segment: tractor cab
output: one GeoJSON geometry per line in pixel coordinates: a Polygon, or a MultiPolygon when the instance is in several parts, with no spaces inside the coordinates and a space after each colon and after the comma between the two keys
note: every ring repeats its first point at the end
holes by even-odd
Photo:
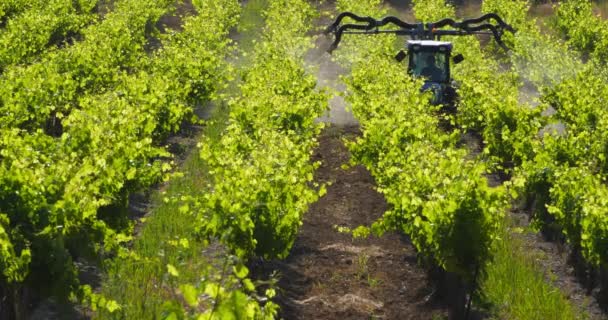
{"type": "MultiPolygon", "coordinates": [[[[408,72],[415,77],[423,78],[425,82],[421,90],[425,92],[429,90],[433,92],[433,97],[431,103],[437,105],[437,104],[448,105],[452,103],[455,96],[455,90],[451,87],[450,66],[450,62],[452,47],[452,43],[448,42],[429,40],[407,40],[407,50],[409,58],[408,68],[408,72]]],[[[454,60],[455,63],[462,61],[462,56],[456,56],[460,58],[454,60]]]]}
{"type": "Polygon", "coordinates": [[[451,42],[444,42],[428,40],[409,40],[407,43],[407,50],[409,54],[409,59],[408,70],[414,77],[423,77],[426,82],[444,83],[448,83],[450,79],[450,67],[449,60],[452,48],[451,42]]]}

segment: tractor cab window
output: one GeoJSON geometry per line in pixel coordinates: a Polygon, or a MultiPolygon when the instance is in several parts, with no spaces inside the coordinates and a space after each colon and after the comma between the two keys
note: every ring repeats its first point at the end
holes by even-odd
{"type": "Polygon", "coordinates": [[[447,81],[448,73],[448,58],[446,53],[440,52],[431,52],[419,51],[414,53],[413,51],[410,63],[410,72],[415,76],[423,77],[433,82],[443,82],[447,81]]]}

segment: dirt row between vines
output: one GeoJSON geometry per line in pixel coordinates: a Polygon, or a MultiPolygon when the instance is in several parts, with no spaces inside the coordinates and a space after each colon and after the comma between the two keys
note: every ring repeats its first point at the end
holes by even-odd
{"type": "Polygon", "coordinates": [[[344,127],[331,126],[324,131],[320,138],[320,145],[313,157],[313,161],[321,161],[321,166],[317,171],[315,181],[329,184],[326,195],[313,205],[305,216],[302,228],[289,257],[285,260],[257,263],[254,267],[254,274],[270,274],[276,271],[280,274],[278,297],[276,301],[281,305],[281,318],[288,319],[430,319],[438,316],[443,319],[448,311],[439,303],[430,298],[433,290],[424,269],[418,265],[415,250],[405,237],[390,233],[383,237],[353,240],[350,235],[338,232],[335,227],[353,227],[369,224],[382,215],[388,206],[382,195],[376,191],[374,179],[364,167],[358,166],[346,170],[341,167],[348,162],[350,156],[341,139],[355,137],[360,134],[356,126],[344,127]]]}

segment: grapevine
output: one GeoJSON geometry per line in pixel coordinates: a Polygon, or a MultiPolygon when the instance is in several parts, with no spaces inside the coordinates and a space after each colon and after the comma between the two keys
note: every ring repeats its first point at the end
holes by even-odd
{"type": "Polygon", "coordinates": [[[36,56],[49,47],[65,45],[67,41],[72,41],[83,27],[95,20],[95,15],[91,13],[97,4],[97,0],[92,1],[81,1],[77,4],[63,1],[40,2],[34,1],[33,8],[9,19],[4,28],[0,32],[0,71],[9,65],[24,62],[29,57],[36,56]]]}
{"type": "MultiPolygon", "coordinates": [[[[206,238],[216,238],[241,259],[246,260],[255,256],[266,258],[284,258],[290,251],[309,204],[317,200],[324,189],[313,183],[313,172],[320,165],[309,161],[323,125],[314,121],[327,109],[327,94],[317,90],[315,78],[305,72],[303,56],[310,45],[310,37],[304,36],[313,17],[313,10],[307,2],[278,0],[269,2],[265,15],[266,21],[262,40],[253,49],[252,65],[245,69],[239,89],[239,95],[231,100],[228,123],[219,141],[204,136],[200,143],[200,156],[209,167],[211,178],[209,192],[193,200],[194,204],[193,212],[200,235],[206,238]]],[[[276,315],[276,306],[272,303],[258,304],[250,295],[255,293],[255,288],[248,278],[245,266],[237,266],[242,272],[235,273],[228,278],[242,278],[236,282],[243,287],[227,288],[225,296],[210,296],[217,301],[224,303],[224,307],[216,307],[200,312],[193,312],[181,307],[174,314],[207,319],[223,319],[230,316],[245,319],[270,319],[276,315]]],[[[197,290],[191,284],[192,292],[209,295],[208,287],[225,285],[211,282],[197,290]]],[[[264,293],[271,298],[275,293],[270,289],[264,293]]]]}
{"type": "Polygon", "coordinates": [[[160,144],[167,135],[179,129],[183,121],[191,119],[194,106],[209,99],[227,76],[224,57],[229,51],[228,30],[236,23],[238,4],[232,1],[218,2],[194,1],[199,15],[185,18],[183,32],[163,35],[147,27],[172,10],[173,1],[155,2],[152,6],[148,1],[127,0],[115,2],[114,11],[105,14],[105,19],[82,30],[84,40],[62,49],[41,54],[41,60],[28,65],[8,67],[0,78],[0,116],[3,120],[0,130],[0,199],[2,252],[3,287],[31,285],[63,298],[78,288],[74,258],[108,254],[129,239],[130,223],[127,219],[125,210],[130,193],[161,181],[170,164],[166,161],[170,155],[160,144]],[[146,53],[145,47],[148,37],[155,34],[160,37],[164,48],[146,53]]]}
{"type": "MultiPolygon", "coordinates": [[[[491,258],[491,248],[506,205],[502,189],[491,189],[482,174],[487,170],[482,163],[466,160],[466,150],[457,147],[459,132],[447,133],[440,130],[436,107],[429,106],[428,96],[419,94],[420,83],[403,73],[402,67],[392,60],[391,50],[367,55],[352,67],[352,74],[346,81],[349,92],[347,98],[363,129],[363,137],[348,145],[353,155],[353,161],[362,163],[371,171],[379,186],[378,190],[384,194],[391,207],[380,220],[373,224],[372,231],[379,234],[389,230],[400,230],[409,235],[418,251],[430,262],[473,282],[476,269],[485,265],[491,258]]],[[[363,14],[382,15],[371,3],[363,14]]],[[[339,5],[349,8],[350,1],[340,1],[339,5]]],[[[389,44],[382,48],[392,48],[389,44]]],[[[385,38],[390,43],[393,39],[385,38]]]]}
{"type": "MultiPolygon", "coordinates": [[[[607,86],[600,73],[596,73],[600,58],[591,44],[603,42],[590,40],[603,35],[592,27],[605,22],[596,21],[588,1],[568,1],[561,4],[558,9],[557,28],[563,32],[567,30],[570,37],[568,44],[579,50],[589,51],[596,59],[584,65],[567,46],[558,39],[540,33],[533,20],[515,18],[519,27],[527,31],[527,36],[514,36],[515,51],[511,61],[516,69],[527,58],[525,65],[535,72],[519,73],[539,87],[542,94],[539,111],[550,107],[556,110],[555,114],[541,122],[548,125],[536,135],[529,136],[529,155],[517,170],[513,182],[519,195],[524,198],[536,197],[535,217],[542,223],[547,215],[559,225],[568,242],[593,266],[604,265],[608,259],[606,248],[606,216],[600,199],[607,189],[604,183],[606,175],[606,146],[604,101],[608,98],[607,86]],[[552,131],[553,123],[560,123],[565,127],[563,135],[552,131]],[[545,58],[544,62],[535,57],[545,58]],[[533,47],[529,43],[539,43],[533,47]],[[541,52],[536,52],[538,48],[543,48],[541,52]],[[543,73],[543,78],[536,76],[543,73]]],[[[520,0],[515,7],[497,0],[484,3],[484,10],[498,10],[501,14],[516,17],[526,17],[527,3],[520,0]]]]}
{"type": "Polygon", "coordinates": [[[209,164],[212,175],[212,192],[202,199],[203,212],[200,216],[200,229],[203,234],[216,236],[240,256],[284,257],[288,254],[309,204],[317,200],[323,189],[311,188],[314,170],[319,165],[308,161],[317,143],[316,139],[323,125],[314,121],[327,109],[327,95],[317,91],[314,77],[305,73],[303,66],[303,55],[310,44],[309,38],[304,35],[313,16],[312,8],[302,0],[288,5],[285,1],[272,1],[266,13],[266,25],[263,41],[254,48],[254,64],[245,71],[240,97],[232,101],[229,123],[220,141],[215,145],[204,139],[201,143],[201,156],[209,164]]]}

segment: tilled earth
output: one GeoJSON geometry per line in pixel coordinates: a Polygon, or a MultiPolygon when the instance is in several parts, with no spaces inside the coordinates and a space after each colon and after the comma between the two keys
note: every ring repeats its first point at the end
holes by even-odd
{"type": "Polygon", "coordinates": [[[320,146],[313,157],[313,161],[321,161],[322,165],[317,171],[316,180],[321,183],[330,183],[327,194],[311,207],[304,219],[304,223],[290,255],[286,260],[258,263],[254,268],[254,273],[262,277],[277,270],[280,275],[277,301],[281,306],[281,318],[286,319],[421,319],[444,318],[447,314],[445,307],[429,298],[433,290],[427,278],[426,272],[418,265],[415,250],[408,240],[395,234],[388,234],[380,238],[358,239],[354,241],[350,235],[338,232],[335,227],[339,226],[352,228],[372,223],[388,208],[383,196],[374,189],[375,183],[371,175],[365,168],[358,166],[345,170],[341,168],[349,160],[349,152],[342,142],[343,137],[352,138],[360,134],[355,127],[341,128],[334,126],[326,129],[320,139],[320,146]]]}

